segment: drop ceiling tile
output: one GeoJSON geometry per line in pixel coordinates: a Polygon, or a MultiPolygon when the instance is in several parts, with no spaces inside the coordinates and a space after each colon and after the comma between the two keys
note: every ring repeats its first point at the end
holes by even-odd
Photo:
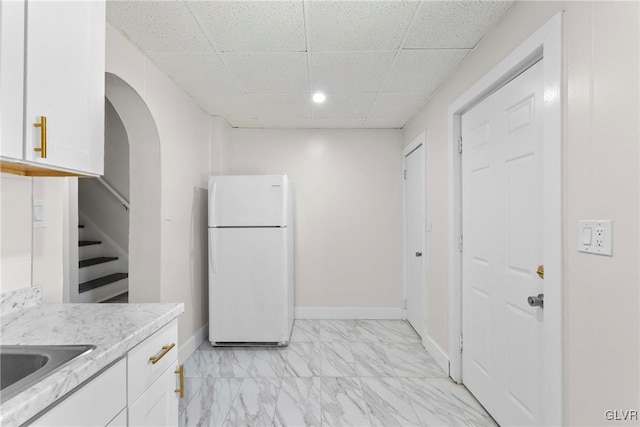
{"type": "Polygon", "coordinates": [[[305,53],[274,53],[272,54],[221,54],[221,58],[233,74],[241,89],[246,93],[262,94],[267,93],[309,93],[307,58],[305,53]]]}
{"type": "Polygon", "coordinates": [[[410,118],[420,109],[431,95],[431,93],[380,93],[378,96],[374,105],[368,116],[371,117],[405,117],[410,118]]]}
{"type": "Polygon", "coordinates": [[[314,118],[314,128],[321,129],[355,129],[362,128],[365,118],[348,119],[350,118],[314,118]]]}
{"type": "Polygon", "coordinates": [[[220,52],[306,52],[306,44],[304,20],[304,11],[302,1],[196,1],[187,3],[216,48],[220,52]]]}
{"type": "Polygon", "coordinates": [[[512,5],[513,1],[426,1],[421,3],[413,23],[407,35],[403,48],[473,48],[477,43],[502,17],[512,5]]]}
{"type": "Polygon", "coordinates": [[[396,118],[392,117],[385,118],[367,118],[365,122],[363,127],[369,129],[402,129],[407,122],[407,118],[399,117],[396,118]]]}
{"type": "Polygon", "coordinates": [[[433,92],[445,80],[451,75],[470,51],[462,48],[462,50],[406,50],[400,51],[383,89],[383,92],[433,92]]]}
{"type": "Polygon", "coordinates": [[[154,53],[150,57],[155,64],[163,71],[171,77],[188,93],[225,93],[240,94],[241,92],[230,73],[226,69],[219,57],[216,53],[209,53],[205,54],[197,53],[186,53],[182,54],[174,53],[154,53]]]}
{"type": "Polygon", "coordinates": [[[252,94],[245,97],[256,110],[258,114],[258,118],[266,125],[266,120],[273,119],[277,119],[281,120],[288,119],[311,119],[311,101],[309,95],[285,94],[274,94],[262,95],[252,94]]]}
{"type": "Polygon", "coordinates": [[[107,1],[107,21],[123,32],[140,48],[146,53],[155,52],[202,52],[213,51],[212,47],[184,2],[166,1],[107,1]]]}
{"type": "Polygon", "coordinates": [[[333,94],[329,93],[325,102],[321,104],[312,104],[314,119],[324,118],[361,119],[366,117],[374,104],[377,95],[376,93],[348,94],[333,94]]]}
{"type": "Polygon", "coordinates": [[[416,1],[305,1],[305,7],[309,10],[307,23],[309,30],[311,51],[393,50],[399,47],[418,5],[416,1]]]}
{"type": "Polygon", "coordinates": [[[341,53],[312,53],[310,59],[310,71],[313,91],[354,93],[359,92],[378,92],[384,82],[395,57],[396,53],[392,51],[386,52],[363,52],[341,53]]]}

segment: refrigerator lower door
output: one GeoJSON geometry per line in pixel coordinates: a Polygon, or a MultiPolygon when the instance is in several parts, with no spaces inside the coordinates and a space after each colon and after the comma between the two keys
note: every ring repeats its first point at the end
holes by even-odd
{"type": "Polygon", "coordinates": [[[291,296],[288,289],[287,228],[209,228],[209,273],[210,341],[215,345],[242,343],[259,343],[288,344],[290,331],[287,318],[291,304],[291,296]]]}

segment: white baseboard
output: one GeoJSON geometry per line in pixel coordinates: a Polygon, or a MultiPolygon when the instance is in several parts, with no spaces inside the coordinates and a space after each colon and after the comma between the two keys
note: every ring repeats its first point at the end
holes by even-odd
{"type": "Polygon", "coordinates": [[[399,307],[295,307],[295,318],[298,319],[403,319],[405,318],[403,309],[399,307]]]}
{"type": "Polygon", "coordinates": [[[184,363],[191,355],[204,341],[208,335],[208,328],[209,324],[207,323],[183,344],[180,346],[179,353],[179,359],[180,363],[184,363]]]}
{"type": "Polygon", "coordinates": [[[450,375],[449,364],[449,360],[448,356],[434,340],[427,335],[423,339],[423,345],[425,348],[447,375],[450,375]]]}

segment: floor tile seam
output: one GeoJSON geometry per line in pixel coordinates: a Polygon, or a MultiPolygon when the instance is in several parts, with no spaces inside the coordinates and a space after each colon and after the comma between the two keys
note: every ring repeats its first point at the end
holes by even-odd
{"type": "Polygon", "coordinates": [[[271,415],[271,425],[275,427],[275,416],[278,409],[278,405],[280,394],[282,387],[283,377],[280,378],[280,379],[276,397],[273,412],[271,415]]]}
{"type": "Polygon", "coordinates": [[[404,394],[404,398],[409,404],[415,416],[415,418],[418,422],[418,425],[424,425],[423,421],[420,418],[414,404],[413,399],[411,399],[406,387],[403,383],[402,379],[398,377],[396,377],[399,383],[404,394]]]}

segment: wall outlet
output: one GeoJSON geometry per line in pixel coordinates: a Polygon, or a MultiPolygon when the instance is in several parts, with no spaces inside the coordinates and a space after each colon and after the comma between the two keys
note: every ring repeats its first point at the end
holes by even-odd
{"type": "Polygon", "coordinates": [[[580,220],[578,226],[578,248],[579,252],[589,253],[599,255],[612,256],[612,220],[580,220]]]}

